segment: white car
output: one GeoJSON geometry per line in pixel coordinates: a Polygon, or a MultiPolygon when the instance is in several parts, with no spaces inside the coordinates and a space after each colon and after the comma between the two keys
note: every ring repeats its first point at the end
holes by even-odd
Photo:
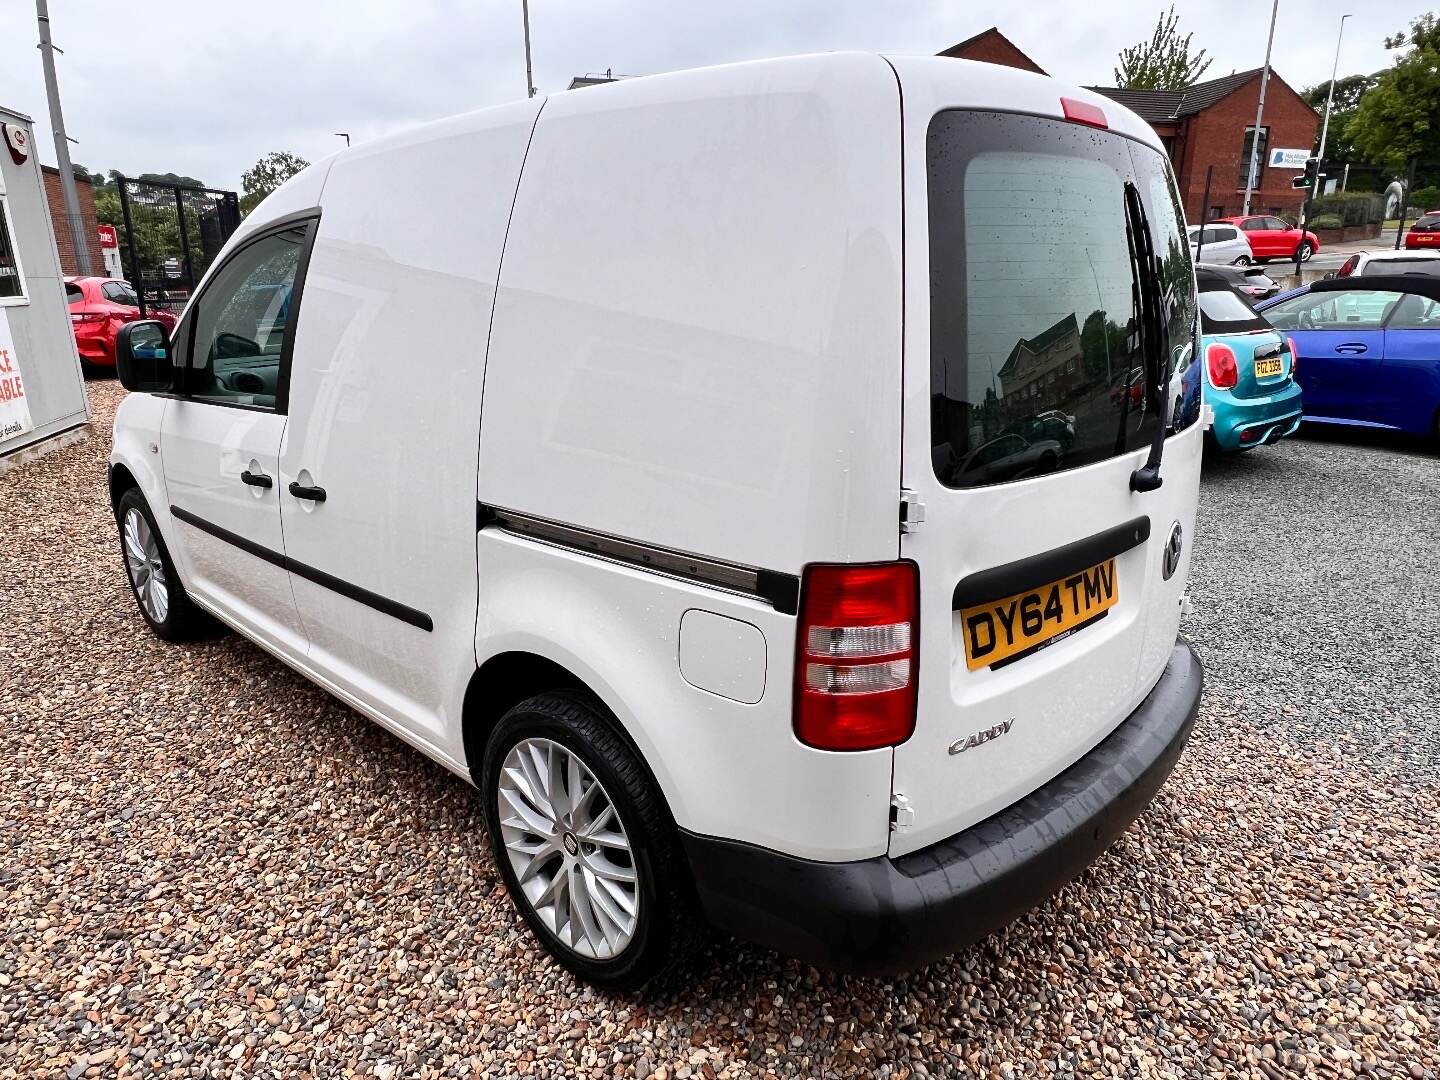
{"type": "Polygon", "coordinates": [[[157,322],[132,323],[120,336],[118,370],[129,394],[118,411],[109,477],[128,577],[145,622],[171,641],[226,623],[479,789],[498,873],[542,944],[579,976],[611,987],[640,985],[682,955],[701,919],[827,968],[904,971],[965,946],[1052,893],[1106,849],[1162,785],[1190,736],[1202,680],[1197,657],[1178,634],[1198,498],[1200,425],[1167,433],[1168,355],[1194,344],[1196,307],[1181,249],[1181,213],[1167,156],[1149,124],[1109,100],[1026,72],[951,59],[829,54],[676,73],[482,110],[342,151],[296,175],[249,214],[213,265],[172,337],[157,322]],[[1073,440],[1039,476],[941,472],[1017,420],[1052,410],[1073,418],[1073,440]],[[1108,397],[1110,369],[1147,372],[1148,400],[1108,397]]]}
{"type": "Polygon", "coordinates": [[[1427,276],[1440,276],[1440,251],[1408,250],[1403,249],[1360,252],[1351,255],[1337,271],[1326,274],[1326,278],[1335,277],[1417,274],[1427,276]]]}
{"type": "Polygon", "coordinates": [[[1192,225],[1186,229],[1193,259],[1198,262],[1244,266],[1250,265],[1255,260],[1250,243],[1244,232],[1233,224],[1218,222],[1202,226],[1192,225]]]}

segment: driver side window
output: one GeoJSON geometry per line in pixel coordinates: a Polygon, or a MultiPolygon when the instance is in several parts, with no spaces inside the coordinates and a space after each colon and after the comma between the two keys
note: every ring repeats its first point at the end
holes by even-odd
{"type": "Polygon", "coordinates": [[[309,227],[306,223],[256,241],[231,258],[200,295],[194,313],[194,339],[189,355],[187,390],[195,400],[273,410],[277,408],[281,388],[282,354],[297,274],[309,227]]]}

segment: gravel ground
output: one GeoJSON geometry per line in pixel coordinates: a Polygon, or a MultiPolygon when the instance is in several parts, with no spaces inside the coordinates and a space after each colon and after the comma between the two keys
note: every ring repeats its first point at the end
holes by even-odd
{"type": "Polygon", "coordinates": [[[723,939],[648,998],[611,998],[578,985],[533,946],[498,884],[470,789],[236,637],[179,649],[149,637],[124,587],[101,474],[117,387],[93,382],[96,436],[0,479],[0,508],[8,533],[0,567],[4,664],[0,713],[0,1076],[666,1076],[1159,1076],[1440,1076],[1440,859],[1435,761],[1435,611],[1437,460],[1406,451],[1301,440],[1214,468],[1207,479],[1193,625],[1213,679],[1193,745],[1154,807],[1080,880],[999,936],[900,981],[839,978],[723,939]],[[1377,616],[1364,633],[1341,610],[1377,616]]]}

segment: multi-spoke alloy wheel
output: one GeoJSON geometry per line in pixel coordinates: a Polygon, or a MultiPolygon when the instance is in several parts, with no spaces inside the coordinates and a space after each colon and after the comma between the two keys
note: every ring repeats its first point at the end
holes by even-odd
{"type": "Polygon", "coordinates": [[[123,522],[123,548],[128,574],[136,595],[145,611],[155,623],[165,623],[170,608],[169,587],[158,541],[145,518],[137,508],[131,507],[125,511],[123,522]]]}
{"type": "Polygon", "coordinates": [[[496,786],[501,837],[513,874],[531,908],[557,941],[585,958],[604,961],[622,953],[635,935],[641,905],[635,863],[629,838],[612,799],[584,761],[560,743],[544,738],[527,738],[513,746],[505,757],[496,786]]]}

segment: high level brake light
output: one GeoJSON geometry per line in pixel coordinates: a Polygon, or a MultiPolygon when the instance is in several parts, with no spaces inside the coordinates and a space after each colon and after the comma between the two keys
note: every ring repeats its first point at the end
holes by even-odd
{"type": "Polygon", "coordinates": [[[1215,342],[1208,346],[1206,354],[1207,366],[1211,384],[1217,389],[1229,389],[1235,387],[1238,381],[1238,367],[1234,352],[1226,344],[1215,342]]]}
{"type": "Polygon", "coordinates": [[[799,740],[819,749],[853,751],[896,745],[909,737],[915,724],[918,639],[918,569],[912,562],[874,564],[813,564],[805,570],[797,638],[794,729],[799,740]]]}
{"type": "Polygon", "coordinates": [[[1104,112],[1099,106],[1073,98],[1061,97],[1060,101],[1064,117],[1069,121],[1108,130],[1108,122],[1104,112]]]}

